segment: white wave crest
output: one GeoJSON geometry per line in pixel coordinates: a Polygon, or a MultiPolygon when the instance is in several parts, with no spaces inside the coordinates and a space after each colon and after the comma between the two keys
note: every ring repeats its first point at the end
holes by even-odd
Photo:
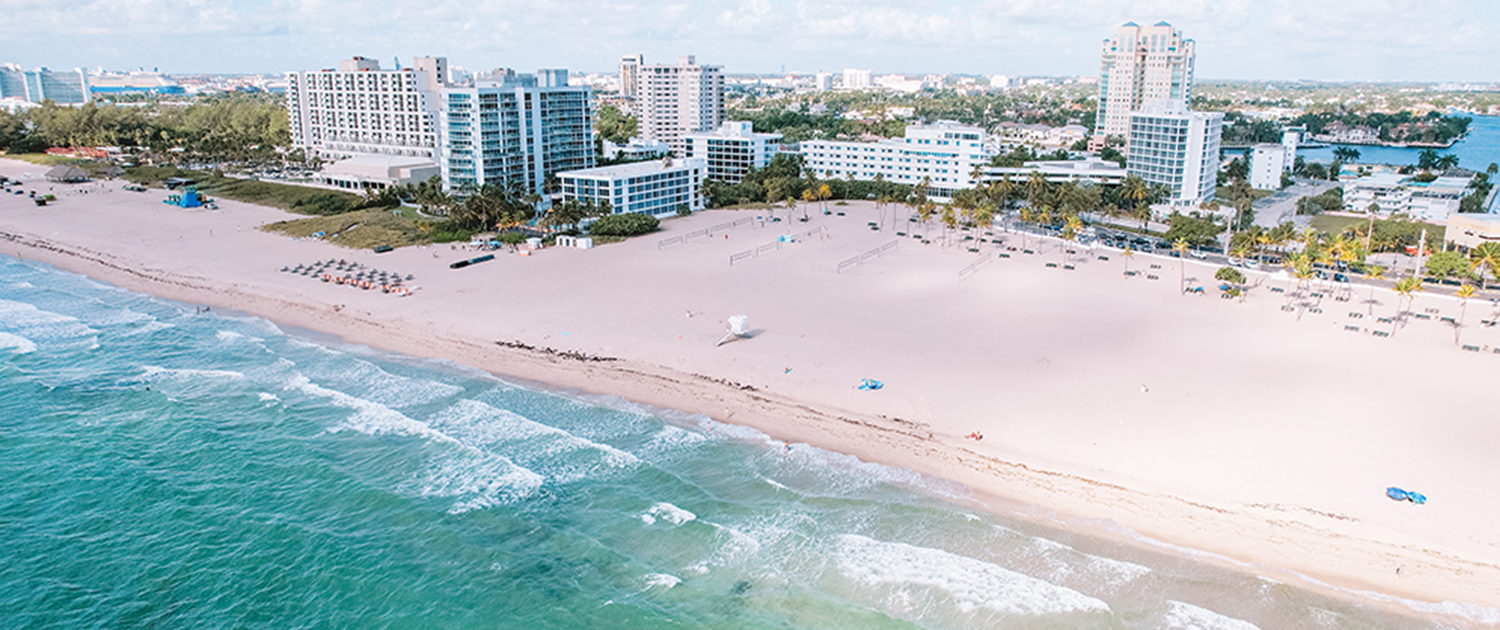
{"type": "Polygon", "coordinates": [[[1106,583],[1116,585],[1137,579],[1151,572],[1150,568],[1134,563],[1083,553],[1065,544],[1041,537],[1032,537],[1031,542],[1031,549],[1041,557],[1041,563],[1048,565],[1047,578],[1060,583],[1077,571],[1104,577],[1106,583]]]}
{"type": "Polygon", "coordinates": [[[10,350],[17,354],[28,354],[34,352],[37,348],[36,344],[29,339],[10,333],[0,332],[0,350],[10,350]]]}
{"type": "Polygon", "coordinates": [[[374,436],[394,434],[425,437],[435,441],[458,444],[457,440],[384,405],[352,396],[336,390],[325,388],[313,383],[305,375],[297,374],[285,387],[289,390],[296,390],[310,395],[328,399],[335,405],[355,410],[355,414],[345,420],[342,425],[329,431],[352,430],[374,436]]]}
{"type": "Polygon", "coordinates": [[[893,542],[883,542],[856,535],[843,535],[837,540],[836,563],[841,573],[858,583],[879,593],[884,607],[889,613],[905,618],[912,618],[925,612],[950,607],[966,615],[975,615],[988,611],[993,613],[1036,615],[1072,612],[1109,611],[1108,604],[1078,592],[1012,571],[994,564],[940,550],[893,542]]]}
{"type": "Polygon", "coordinates": [[[607,444],[592,441],[561,429],[534,421],[519,414],[478,401],[463,399],[431,417],[428,421],[432,427],[468,446],[487,449],[524,448],[528,457],[517,457],[527,462],[533,457],[546,462],[546,468],[537,468],[553,480],[564,483],[589,477],[606,469],[627,469],[640,464],[640,460],[634,455],[607,444]],[[564,457],[573,454],[588,454],[586,458],[564,457]]]}
{"type": "Polygon", "coordinates": [[[1163,627],[1172,630],[1260,630],[1257,626],[1246,621],[1226,616],[1206,609],[1181,602],[1168,600],[1168,612],[1163,617],[1163,627]]]}
{"type": "Polygon", "coordinates": [[[661,502],[653,505],[650,509],[638,516],[645,524],[650,525],[655,523],[659,520],[665,521],[678,526],[691,521],[696,520],[697,516],[691,512],[680,508],[670,503],[661,502]]]}
{"type": "Polygon", "coordinates": [[[544,483],[543,477],[501,456],[479,452],[471,456],[448,458],[434,464],[415,482],[409,485],[417,495],[427,497],[452,497],[458,500],[448,509],[449,513],[457,514],[510,503],[533,495],[544,483]]]}
{"type": "Polygon", "coordinates": [[[156,366],[144,365],[141,377],[157,380],[176,378],[203,379],[230,379],[234,380],[243,379],[245,375],[235,371],[204,369],[167,368],[156,366]]]}
{"type": "Polygon", "coordinates": [[[669,589],[681,583],[683,579],[667,574],[653,573],[643,576],[643,581],[646,589],[657,587],[661,587],[669,589]]]}

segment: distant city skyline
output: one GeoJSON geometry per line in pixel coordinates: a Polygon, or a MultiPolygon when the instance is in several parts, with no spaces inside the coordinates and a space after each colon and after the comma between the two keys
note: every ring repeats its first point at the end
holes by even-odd
{"type": "Polygon", "coordinates": [[[725,66],[725,73],[840,72],[845,68],[871,69],[876,73],[928,73],[1033,76],[1098,76],[1100,43],[1122,23],[1168,21],[1198,43],[1198,79],[1500,82],[1493,58],[1500,49],[1491,33],[1500,27],[1500,4],[1485,0],[1368,0],[1354,9],[1345,0],[875,0],[714,0],[658,2],[555,0],[549,2],[433,0],[418,11],[392,0],[252,2],[248,0],[142,0],[124,4],[68,0],[39,4],[0,0],[10,28],[0,59],[27,67],[128,69],[157,68],[166,73],[270,73],[331,67],[354,54],[406,64],[415,56],[436,55],[466,69],[566,67],[576,71],[614,73],[621,55],[642,52],[647,63],[671,62],[679,55],[695,54],[701,63],[725,66]]]}

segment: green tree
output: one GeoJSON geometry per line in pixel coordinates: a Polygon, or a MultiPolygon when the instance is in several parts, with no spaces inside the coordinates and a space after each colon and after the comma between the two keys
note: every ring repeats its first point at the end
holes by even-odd
{"type": "Polygon", "coordinates": [[[601,236],[633,236],[658,230],[659,221],[651,215],[638,213],[623,213],[606,216],[598,219],[589,226],[590,234],[601,236]]]}
{"type": "Polygon", "coordinates": [[[1447,251],[1435,253],[1429,257],[1425,264],[1426,273],[1440,278],[1453,277],[1468,277],[1471,267],[1465,256],[1457,252],[1447,251]]]}
{"type": "Polygon", "coordinates": [[[595,129],[605,139],[616,144],[625,144],[638,134],[639,121],[635,116],[625,114],[612,104],[606,104],[599,108],[596,117],[595,129]]]}

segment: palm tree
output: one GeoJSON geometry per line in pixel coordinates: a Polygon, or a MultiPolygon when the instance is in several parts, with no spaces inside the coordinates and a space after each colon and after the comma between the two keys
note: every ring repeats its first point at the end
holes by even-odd
{"type": "MultiPolygon", "coordinates": [[[[1398,293],[1400,297],[1408,300],[1408,304],[1407,308],[1411,309],[1415,294],[1423,290],[1420,279],[1415,276],[1407,276],[1396,282],[1393,288],[1398,293]]],[[[1398,311],[1396,319],[1398,322],[1403,320],[1398,298],[1398,311]]],[[[1393,334],[1395,329],[1393,326],[1393,334]]]]}
{"type": "Polygon", "coordinates": [[[1460,299],[1461,307],[1461,313],[1455,325],[1455,345],[1460,344],[1460,336],[1466,312],[1467,301],[1477,292],[1474,286],[1470,284],[1465,284],[1454,294],[1460,299]]]}
{"type": "Polygon", "coordinates": [[[1040,204],[1048,191],[1048,183],[1044,175],[1037,171],[1032,171],[1026,184],[1027,197],[1028,205],[1035,208],[1040,204]]]}
{"type": "MultiPolygon", "coordinates": [[[[804,190],[801,195],[801,198],[804,203],[804,214],[806,205],[811,203],[817,200],[817,193],[811,188],[804,190]]],[[[790,222],[790,213],[788,219],[790,222]]]]}
{"type": "MultiPolygon", "coordinates": [[[[1079,217],[1075,215],[1068,217],[1065,223],[1061,234],[1064,239],[1070,243],[1074,243],[1084,227],[1083,223],[1079,217]]],[[[1064,248],[1064,260],[1067,261],[1066,248],[1064,248]]]]}
{"type": "Polygon", "coordinates": [[[1120,193],[1120,197],[1125,200],[1134,202],[1137,207],[1151,196],[1150,187],[1139,176],[1133,175],[1128,175],[1123,182],[1120,193]]]}
{"type": "Polygon", "coordinates": [[[825,183],[818,187],[816,192],[818,200],[822,203],[822,209],[826,212],[826,201],[831,198],[832,194],[830,186],[825,183]]]}
{"type": "Polygon", "coordinates": [[[1129,264],[1130,260],[1134,258],[1134,251],[1129,245],[1122,251],[1122,255],[1125,260],[1125,270],[1128,274],[1129,270],[1129,264]]]}
{"type": "Polygon", "coordinates": [[[1173,245],[1172,250],[1176,252],[1179,258],[1180,280],[1180,284],[1179,288],[1181,294],[1185,289],[1185,260],[1191,244],[1184,238],[1179,238],[1173,245]]]}
{"type": "Polygon", "coordinates": [[[1488,288],[1484,278],[1487,272],[1493,277],[1500,281],[1500,243],[1494,242],[1488,242],[1477,245],[1469,250],[1469,255],[1471,270],[1476,270],[1480,278],[1482,288],[1488,288]]]}
{"type": "Polygon", "coordinates": [[[1385,273],[1385,269],[1379,265],[1368,265],[1365,269],[1364,278],[1372,281],[1370,285],[1370,297],[1367,301],[1369,308],[1369,314],[1373,315],[1374,294],[1376,286],[1375,282],[1384,279],[1385,273]]]}

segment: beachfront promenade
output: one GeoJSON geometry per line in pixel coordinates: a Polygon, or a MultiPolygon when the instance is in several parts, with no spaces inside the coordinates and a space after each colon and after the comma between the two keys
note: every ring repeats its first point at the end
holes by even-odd
{"type": "Polygon", "coordinates": [[[551,248],[527,257],[498,252],[495,260],[453,271],[447,264],[474,254],[440,246],[379,255],[263,233],[255,227],[286,217],[280,211],[224,201],[218,212],[174,209],[152,194],[115,192],[38,209],[20,197],[0,201],[0,252],[45,260],[130,288],[338,334],[353,342],[452,360],[495,372],[624,397],[755,426],[773,435],[951,478],[1016,505],[1039,505],[1032,517],[1109,536],[1122,535],[1089,519],[1111,519],[1150,537],[1256,564],[1248,568],[1287,581],[1303,573],[1332,584],[1422,599],[1500,605],[1500,512],[1481,480],[1500,478],[1500,464],[1485,447],[1500,438],[1483,394],[1500,363],[1500,329],[1480,325],[1500,315],[1487,300],[1469,300],[1462,342],[1491,352],[1462,351],[1444,317],[1458,318],[1458,301],[1421,293],[1409,309],[1384,288],[1354,287],[1349,298],[1247,271],[1254,288],[1243,302],[1215,297],[1214,264],[1083,246],[991,229],[1000,244],[973,230],[944,241],[942,227],[904,225],[871,203],[827,206],[846,215],[776,211],[782,222],[754,221],[659,248],[660,241],[767,212],[710,212],[665,222],[661,233],[589,250],[551,248]],[[407,299],[330,285],[279,271],[284,266],[333,258],[416,275],[423,289],[407,299]],[[751,337],[719,346],[728,315],[749,315],[751,337]],[[1391,484],[1422,491],[1428,505],[1397,504],[1382,494],[1391,484]],[[730,256],[779,241],[782,245],[730,264],[730,256]],[[866,377],[886,383],[878,392],[855,388],[866,377]],[[882,253],[840,270],[840,263],[874,250],[882,253]],[[820,232],[792,243],[778,239],[816,229],[820,232]],[[1205,294],[1182,294],[1183,286],[1205,286],[1205,294]]]}

